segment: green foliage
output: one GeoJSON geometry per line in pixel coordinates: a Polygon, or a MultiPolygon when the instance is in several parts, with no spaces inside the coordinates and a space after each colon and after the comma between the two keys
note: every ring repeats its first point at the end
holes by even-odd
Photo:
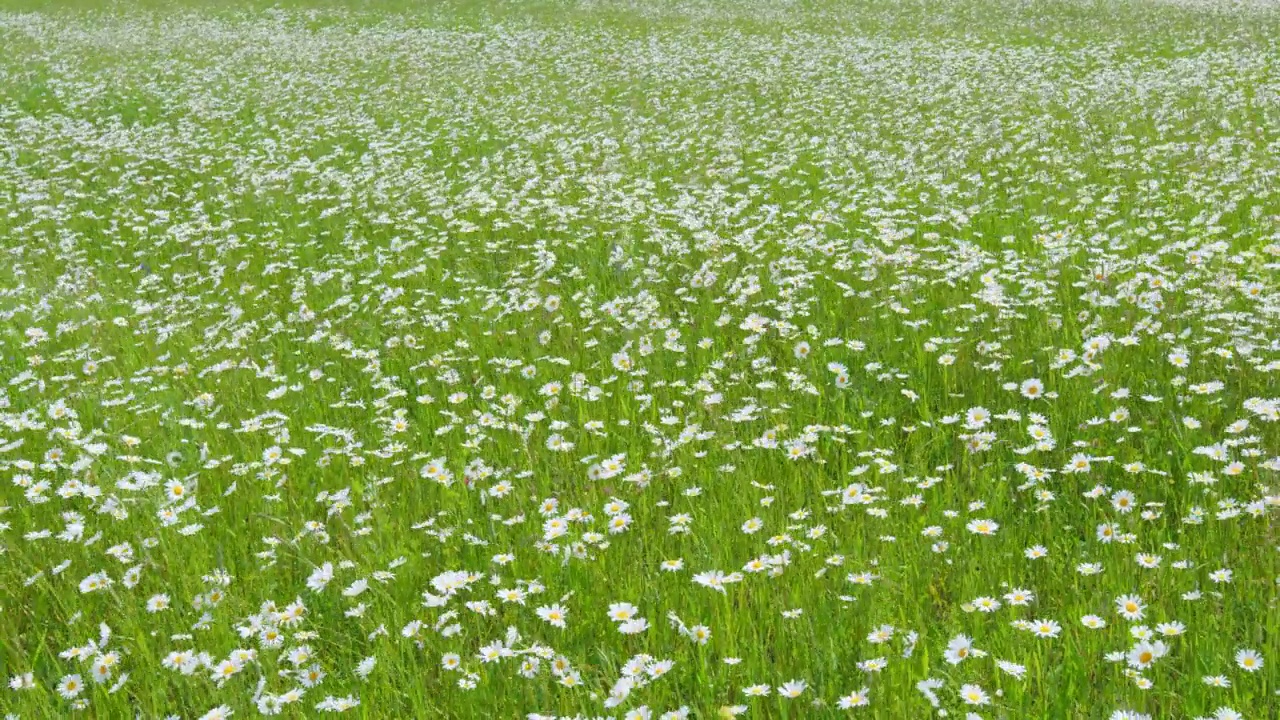
{"type": "Polygon", "coordinates": [[[1276,510],[1280,447],[1280,218],[1275,181],[1280,164],[1280,17],[1263,2],[900,2],[209,2],[0,2],[0,666],[15,681],[0,710],[21,717],[311,716],[350,700],[346,715],[373,718],[651,717],[685,707],[689,717],[979,717],[1004,718],[1269,717],[1278,702],[1276,510]]]}

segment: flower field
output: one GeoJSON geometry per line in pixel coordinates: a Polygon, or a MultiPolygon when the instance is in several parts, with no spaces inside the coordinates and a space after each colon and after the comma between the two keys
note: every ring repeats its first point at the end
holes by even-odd
{"type": "Polygon", "coordinates": [[[1275,719],[1280,710],[1280,6],[1263,0],[814,0],[344,2],[340,0],[53,2],[0,2],[0,672],[0,714],[8,718],[616,718],[1275,719]]]}

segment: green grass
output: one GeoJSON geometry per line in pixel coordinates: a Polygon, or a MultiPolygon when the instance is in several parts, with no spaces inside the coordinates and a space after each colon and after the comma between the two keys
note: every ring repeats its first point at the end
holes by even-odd
{"type": "Polygon", "coordinates": [[[685,706],[690,717],[867,717],[1100,718],[1273,716],[1277,686],[1280,361],[1280,16],[1264,2],[499,2],[1,2],[0,24],[0,670],[35,686],[0,693],[0,711],[21,717],[209,718],[211,709],[311,718],[326,697],[359,699],[346,715],[373,718],[655,717],[685,706]],[[674,664],[608,708],[609,692],[636,656],[674,664]],[[1168,648],[1148,667],[1131,667],[1142,625],[1168,648]],[[435,607],[433,581],[454,570],[472,573],[466,587],[435,607]],[[610,604],[634,603],[648,630],[620,634],[610,604]],[[257,653],[221,685],[210,675],[239,648],[257,653]],[[314,666],[326,676],[295,703],[276,703],[314,666]],[[164,665],[171,652],[191,650],[208,660],[188,675],[164,665]],[[744,575],[720,592],[693,580],[711,570],[744,575]],[[957,634],[981,651],[954,665],[943,656],[957,634]],[[1146,605],[1141,621],[1119,615],[1116,599],[1134,594],[1146,605]],[[480,649],[507,637],[515,656],[484,663],[480,649]],[[554,537],[543,525],[574,510],[590,515],[554,537]],[[704,645],[677,630],[670,617],[711,630],[704,645]],[[242,630],[258,623],[282,631],[280,647],[242,630]],[[1043,619],[1062,627],[1045,639],[1016,624],[1043,619]],[[626,502],[627,527],[610,533],[611,501],[626,502]],[[568,610],[564,629],[537,616],[552,604],[568,610]],[[865,687],[870,704],[845,710],[839,700],[865,687]],[[307,581],[328,562],[335,576],[318,592],[307,581]],[[61,698],[58,683],[75,673],[85,688],[61,698]],[[297,599],[306,613],[295,625],[278,614],[297,599]],[[422,470],[439,459],[453,479],[442,483],[422,470]],[[102,571],[111,585],[84,593],[81,582],[102,571]],[[1262,653],[1253,672],[1236,660],[1241,649],[1262,653]],[[527,591],[523,606],[495,595],[512,587],[527,591]],[[966,704],[966,685],[980,686],[987,703],[966,704]],[[780,697],[790,680],[807,683],[798,699],[780,697]],[[966,529],[981,519],[1000,525],[992,536],[966,529]],[[1003,598],[1018,589],[1035,594],[1025,606],[1003,598]],[[111,677],[91,679],[106,653],[111,677]],[[521,661],[547,656],[524,678],[521,661]],[[625,467],[598,477],[611,456],[625,467]]]}

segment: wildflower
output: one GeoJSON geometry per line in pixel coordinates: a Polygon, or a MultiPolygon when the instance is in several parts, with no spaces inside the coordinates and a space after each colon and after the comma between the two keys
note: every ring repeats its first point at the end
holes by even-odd
{"type": "Polygon", "coordinates": [[[1251,649],[1240,649],[1235,655],[1235,663],[1242,669],[1248,672],[1255,672],[1261,669],[1264,665],[1263,656],[1256,651],[1251,649]]]}
{"type": "Polygon", "coordinates": [[[944,659],[949,663],[954,665],[958,664],[970,656],[972,649],[972,640],[967,636],[962,634],[954,637],[950,640],[944,654],[944,659]]]}
{"type": "Polygon", "coordinates": [[[66,699],[71,699],[80,695],[83,690],[83,683],[80,674],[70,674],[62,677],[58,684],[57,689],[59,695],[66,699]]]}
{"type": "Polygon", "coordinates": [[[1117,611],[1124,619],[1133,621],[1143,619],[1145,607],[1139,597],[1132,595],[1127,595],[1116,598],[1117,611]]]}
{"type": "Polygon", "coordinates": [[[536,612],[538,617],[555,627],[564,629],[566,626],[565,619],[567,615],[567,611],[563,606],[557,605],[539,607],[536,612]]]}
{"type": "Polygon", "coordinates": [[[869,689],[864,687],[840,698],[837,704],[840,709],[849,709],[869,705],[869,689]]]}
{"type": "Polygon", "coordinates": [[[989,704],[990,700],[989,696],[980,686],[972,684],[965,684],[961,686],[960,693],[962,699],[966,704],[979,706],[989,704]]]}
{"type": "Polygon", "coordinates": [[[999,524],[992,520],[972,520],[965,527],[972,533],[982,535],[994,535],[999,528],[999,524]]]}
{"type": "Polygon", "coordinates": [[[1037,620],[1032,622],[1034,634],[1040,637],[1056,638],[1060,634],[1061,628],[1060,624],[1052,620],[1037,620]]]}
{"type": "Polygon", "coordinates": [[[802,680],[792,680],[779,687],[778,691],[780,695],[790,698],[795,698],[802,694],[807,687],[807,683],[802,680]]]}
{"type": "Polygon", "coordinates": [[[1127,658],[1129,666],[1139,670],[1145,669],[1157,660],[1167,654],[1167,648],[1163,643],[1158,641],[1154,643],[1144,641],[1136,644],[1129,652],[1127,658]]]}

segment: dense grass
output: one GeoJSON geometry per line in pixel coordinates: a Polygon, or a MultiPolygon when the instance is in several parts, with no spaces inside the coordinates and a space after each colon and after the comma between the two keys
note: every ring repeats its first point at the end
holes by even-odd
{"type": "Polygon", "coordinates": [[[1277,533],[1280,395],[1280,17],[1265,3],[1048,2],[222,3],[0,2],[0,343],[0,665],[14,681],[0,708],[19,717],[310,717],[346,698],[357,717],[747,717],[1270,718],[1280,704],[1277,533]],[[629,628],[610,616],[613,603],[632,603],[649,627],[629,628]],[[553,606],[568,613],[562,629],[538,614],[553,606]],[[1119,611],[1128,596],[1141,599],[1141,618],[1119,611]]]}

